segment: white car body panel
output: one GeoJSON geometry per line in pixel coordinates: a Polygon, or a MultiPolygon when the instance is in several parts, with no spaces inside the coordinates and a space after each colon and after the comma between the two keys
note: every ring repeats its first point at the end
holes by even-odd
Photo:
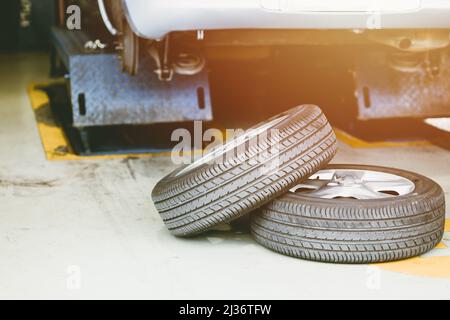
{"type": "Polygon", "coordinates": [[[425,28],[450,28],[450,0],[123,0],[126,15],[133,29],[139,36],[150,39],[160,39],[170,32],[177,31],[231,29],[372,29],[425,28]]]}

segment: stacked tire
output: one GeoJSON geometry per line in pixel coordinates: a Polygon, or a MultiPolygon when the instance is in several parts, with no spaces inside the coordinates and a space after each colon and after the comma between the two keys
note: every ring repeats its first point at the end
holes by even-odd
{"type": "Polygon", "coordinates": [[[355,199],[349,198],[327,199],[311,196],[309,192],[303,193],[290,192],[284,196],[275,200],[263,209],[260,214],[254,216],[252,222],[252,232],[257,242],[270,249],[291,256],[315,261],[339,263],[362,263],[385,262],[404,259],[424,254],[432,249],[443,239],[445,220],[445,206],[444,193],[438,185],[429,179],[414,173],[393,169],[367,166],[345,165],[331,165],[326,170],[349,170],[363,172],[380,172],[406,178],[414,183],[414,192],[401,196],[391,196],[379,199],[355,199]]]}
{"type": "Polygon", "coordinates": [[[192,236],[208,230],[216,225],[229,222],[255,210],[284,194],[298,183],[326,165],[336,154],[336,137],[330,125],[321,110],[314,106],[301,106],[279,115],[248,130],[246,135],[242,136],[213,151],[214,156],[208,161],[204,159],[178,169],[158,183],[152,194],[153,200],[162,218],[171,232],[177,236],[192,236]],[[267,134],[275,131],[277,134],[267,134]],[[276,161],[276,167],[271,168],[276,161]]]}
{"type": "Polygon", "coordinates": [[[442,188],[428,178],[409,172],[387,168],[345,165],[328,165],[337,152],[337,139],[322,110],[316,106],[304,105],[290,110],[252,128],[243,135],[212,151],[202,159],[178,169],[159,182],[152,193],[153,201],[169,231],[178,237],[192,237],[251,213],[251,232],[258,243],[276,252],[299,258],[324,262],[343,263],[362,263],[383,262],[404,259],[422,254],[432,249],[442,240],[445,221],[445,200],[442,188]],[[376,179],[382,177],[388,181],[386,190],[371,190],[369,185],[383,189],[379,182],[364,181],[365,176],[376,179]],[[330,180],[318,180],[321,175],[330,180]]]}

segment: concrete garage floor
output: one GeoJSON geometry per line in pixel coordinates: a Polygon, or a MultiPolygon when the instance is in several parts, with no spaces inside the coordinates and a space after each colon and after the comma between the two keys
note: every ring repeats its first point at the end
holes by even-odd
{"type": "MultiPolygon", "coordinates": [[[[0,298],[204,298],[243,299],[315,298],[450,298],[450,250],[443,245],[427,257],[391,265],[371,266],[349,266],[324,264],[302,261],[276,254],[257,245],[249,235],[215,233],[192,240],[183,240],[172,237],[165,229],[150,199],[150,192],[157,181],[174,168],[169,159],[99,160],[68,162],[49,162],[45,158],[25,87],[31,82],[47,78],[48,68],[46,55],[0,55],[0,298]]],[[[416,171],[432,178],[441,184],[450,200],[450,153],[436,147],[411,147],[392,149],[353,149],[341,143],[340,150],[335,162],[373,164],[397,167],[416,171]]]]}

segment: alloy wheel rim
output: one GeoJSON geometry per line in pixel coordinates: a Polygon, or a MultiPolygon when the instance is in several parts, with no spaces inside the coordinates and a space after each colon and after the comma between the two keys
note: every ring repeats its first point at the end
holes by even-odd
{"type": "Polygon", "coordinates": [[[291,192],[310,197],[325,199],[350,199],[363,200],[386,199],[407,195],[413,193],[416,187],[414,182],[404,177],[394,174],[370,170],[346,169],[328,169],[317,172],[309,178],[309,179],[290,190],[291,192]]]}

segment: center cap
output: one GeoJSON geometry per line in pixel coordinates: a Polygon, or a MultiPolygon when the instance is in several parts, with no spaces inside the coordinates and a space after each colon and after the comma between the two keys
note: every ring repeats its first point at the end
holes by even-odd
{"type": "Polygon", "coordinates": [[[332,182],[342,186],[352,186],[356,185],[361,184],[363,183],[362,176],[355,173],[343,172],[336,172],[334,176],[333,177],[332,182]]]}

